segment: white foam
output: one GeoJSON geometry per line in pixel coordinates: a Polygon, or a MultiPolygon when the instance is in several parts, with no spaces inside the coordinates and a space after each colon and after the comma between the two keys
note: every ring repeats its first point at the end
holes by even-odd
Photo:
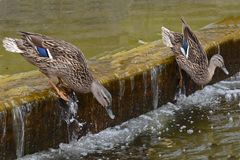
{"type": "MultiPolygon", "coordinates": [[[[174,122],[181,131],[185,131],[189,134],[193,134],[194,130],[191,128],[187,128],[183,126],[178,125],[179,122],[175,122],[175,115],[179,112],[186,108],[191,109],[197,107],[201,109],[210,109],[210,112],[213,112],[218,105],[222,102],[228,101],[227,95],[235,95],[231,102],[239,103],[240,99],[240,85],[232,84],[235,86],[227,85],[225,87],[224,83],[218,83],[215,85],[207,86],[202,90],[196,92],[188,97],[182,98],[177,101],[176,105],[169,103],[164,105],[157,109],[130,120],[112,128],[108,128],[96,134],[92,134],[90,133],[76,141],[73,141],[68,144],[63,143],[59,145],[59,149],[47,151],[48,152],[41,152],[26,156],[21,159],[29,160],[36,159],[40,160],[44,159],[55,159],[59,157],[65,158],[78,157],[85,156],[88,154],[97,152],[100,153],[105,150],[109,150],[115,147],[128,144],[141,134],[148,132],[154,132],[161,133],[169,131],[169,122],[174,122]]],[[[229,120],[230,122],[235,121],[230,116],[229,120]]],[[[191,119],[191,116],[187,118],[191,119]]],[[[200,130],[195,132],[201,132],[200,130]]],[[[211,128],[213,129],[213,125],[211,128]]]]}

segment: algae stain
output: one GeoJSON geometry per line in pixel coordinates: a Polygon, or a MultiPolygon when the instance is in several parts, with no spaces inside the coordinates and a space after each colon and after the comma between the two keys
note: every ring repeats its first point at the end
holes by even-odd
{"type": "Polygon", "coordinates": [[[5,138],[6,134],[6,130],[7,116],[7,112],[6,111],[2,111],[0,114],[1,129],[0,132],[2,136],[1,135],[0,141],[3,145],[5,138]]]}

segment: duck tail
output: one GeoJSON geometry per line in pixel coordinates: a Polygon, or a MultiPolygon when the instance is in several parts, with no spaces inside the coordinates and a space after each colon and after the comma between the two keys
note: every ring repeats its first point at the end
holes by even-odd
{"type": "Polygon", "coordinates": [[[23,53],[23,51],[18,47],[17,43],[18,39],[8,38],[10,37],[5,37],[3,40],[3,46],[7,51],[15,53],[23,53]]]}
{"type": "Polygon", "coordinates": [[[168,47],[173,47],[173,45],[171,41],[172,37],[173,39],[171,31],[168,29],[164,27],[162,27],[162,36],[163,44],[167,46],[168,47]]]}

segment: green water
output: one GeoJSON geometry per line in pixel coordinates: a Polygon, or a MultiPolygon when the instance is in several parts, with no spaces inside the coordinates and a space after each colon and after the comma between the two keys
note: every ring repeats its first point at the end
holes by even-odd
{"type": "Polygon", "coordinates": [[[224,105],[222,104],[219,111],[210,112],[195,110],[194,109],[195,114],[191,113],[193,110],[186,110],[177,114],[175,122],[168,125],[168,129],[158,131],[158,133],[146,133],[138,137],[127,146],[122,146],[109,151],[97,154],[91,154],[82,159],[86,160],[91,159],[98,160],[96,159],[111,160],[111,159],[122,160],[185,160],[239,160],[240,156],[240,121],[239,117],[240,111],[240,105],[224,105]]]}
{"type": "MultiPolygon", "coordinates": [[[[201,1],[193,0],[184,1],[174,0],[135,0],[123,0],[119,1],[113,0],[107,0],[103,1],[99,0],[40,0],[0,0],[0,39],[6,36],[17,36],[16,32],[21,30],[26,31],[36,32],[49,35],[59,39],[63,39],[72,43],[79,47],[85,54],[89,58],[106,54],[111,54],[123,50],[127,50],[140,45],[139,40],[146,42],[153,41],[161,38],[160,33],[160,29],[162,25],[169,27],[174,30],[181,31],[181,25],[179,19],[180,16],[184,16],[193,29],[197,30],[210,23],[215,22],[227,17],[240,15],[240,1],[232,0],[227,1],[221,0],[205,0],[201,1]]],[[[7,53],[0,45],[0,75],[5,74],[10,74],[32,70],[36,68],[26,62],[20,55],[7,53]]]]}
{"type": "Polygon", "coordinates": [[[74,140],[67,144],[62,143],[57,150],[52,149],[42,152],[35,153],[31,155],[27,155],[20,160],[110,160],[185,160],[240,160],[240,72],[234,76],[228,79],[212,85],[209,85],[187,97],[179,99],[175,104],[169,103],[163,105],[157,109],[127,121],[117,126],[108,128],[96,134],[88,134],[77,140],[74,140]]]}

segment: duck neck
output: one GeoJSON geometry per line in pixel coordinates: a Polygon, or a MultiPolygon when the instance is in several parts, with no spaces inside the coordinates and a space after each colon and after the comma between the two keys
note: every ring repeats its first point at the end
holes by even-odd
{"type": "Polygon", "coordinates": [[[211,58],[208,68],[209,76],[210,81],[211,80],[214,74],[216,67],[216,66],[211,58]]]}

